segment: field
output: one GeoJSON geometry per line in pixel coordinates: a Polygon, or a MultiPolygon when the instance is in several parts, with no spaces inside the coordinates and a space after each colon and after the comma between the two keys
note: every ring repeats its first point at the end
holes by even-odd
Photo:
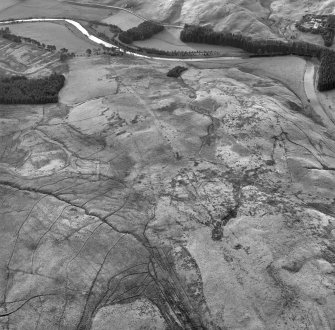
{"type": "Polygon", "coordinates": [[[18,3],[18,0],[2,0],[0,4],[0,12],[18,3]]]}
{"type": "Polygon", "coordinates": [[[76,35],[71,31],[62,23],[39,22],[37,23],[31,23],[13,24],[8,26],[13,33],[20,36],[29,37],[47,45],[55,45],[58,50],[62,48],[67,48],[70,52],[83,53],[85,52],[87,48],[90,48],[95,45],[83,36],[78,32],[76,35]]]}
{"type": "MultiPolygon", "coordinates": [[[[335,325],[331,287],[323,287],[318,278],[331,281],[333,253],[324,244],[329,241],[323,228],[335,220],[313,208],[331,210],[335,180],[333,172],[321,168],[334,168],[335,143],[326,130],[300,111],[302,104],[297,96],[280,83],[279,79],[293,86],[293,76],[301,76],[305,61],[294,58],[251,59],[182,63],[189,68],[178,79],[166,77],[166,73],[178,63],[115,57],[93,56],[69,60],[66,84],[61,93],[59,104],[39,106],[0,106],[0,178],[1,226],[0,292],[8,301],[8,311],[14,311],[9,318],[0,320],[17,329],[34,329],[39,322],[39,328],[49,330],[84,328],[119,330],[125,328],[176,327],[196,329],[199,324],[208,329],[227,326],[232,329],[270,329],[276,319],[275,330],[298,329],[302,323],[306,329],[326,328],[325,324],[335,325]],[[316,313],[312,314],[303,308],[307,302],[316,313]],[[288,304],[293,290],[295,305],[288,304]],[[34,299],[35,292],[44,298],[34,299]],[[264,311],[261,317],[254,309],[264,311]]],[[[18,62],[19,52],[27,47],[22,45],[14,51],[18,62]]]]}
{"type": "MultiPolygon", "coordinates": [[[[73,18],[93,20],[100,20],[105,17],[109,15],[109,11],[105,9],[93,8],[78,6],[69,4],[63,1],[57,0],[35,0],[13,1],[13,6],[2,5],[3,0],[1,0],[0,9],[0,19],[17,18],[39,17],[58,18],[73,18]]],[[[9,1],[5,0],[5,4],[9,1]]]]}
{"type": "Polygon", "coordinates": [[[98,57],[89,61],[85,58],[81,58],[71,61],[71,70],[67,77],[67,87],[62,90],[60,94],[60,102],[66,104],[71,104],[82,103],[91,99],[112,95],[116,93],[117,87],[116,77],[112,74],[108,68],[100,65],[102,59],[98,57]]]}
{"type": "Polygon", "coordinates": [[[304,83],[303,83],[306,61],[302,58],[294,56],[280,56],[278,57],[268,57],[254,58],[245,61],[241,63],[241,67],[250,70],[253,74],[265,75],[269,77],[280,81],[302,99],[305,100],[304,83]]]}
{"type": "Polygon", "coordinates": [[[127,30],[138,25],[143,22],[143,20],[127,12],[121,11],[119,11],[114,14],[108,17],[101,20],[102,22],[119,26],[122,30],[127,30]]]}
{"type": "Polygon", "coordinates": [[[0,38],[0,73],[11,75],[21,75],[21,74],[33,76],[40,75],[50,75],[55,70],[61,72],[63,72],[66,65],[59,62],[59,56],[53,53],[43,50],[31,45],[23,44],[16,44],[0,38]]]}

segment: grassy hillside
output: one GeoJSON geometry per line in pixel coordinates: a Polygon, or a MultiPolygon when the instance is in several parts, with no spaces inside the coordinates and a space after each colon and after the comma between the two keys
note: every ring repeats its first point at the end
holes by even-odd
{"type": "MultiPolygon", "coordinates": [[[[310,13],[328,14],[334,11],[335,0],[322,0],[318,1],[304,0],[299,1],[283,0],[177,0],[99,0],[98,3],[126,7],[142,15],[153,19],[171,23],[186,23],[190,24],[209,23],[219,30],[226,30],[235,32],[240,31],[246,34],[263,37],[272,38],[278,35],[289,37],[293,34],[300,38],[305,38],[295,31],[294,25],[295,21],[300,19],[303,14],[310,13]]],[[[83,0],[74,0],[80,2],[87,2],[83,0]]]]}

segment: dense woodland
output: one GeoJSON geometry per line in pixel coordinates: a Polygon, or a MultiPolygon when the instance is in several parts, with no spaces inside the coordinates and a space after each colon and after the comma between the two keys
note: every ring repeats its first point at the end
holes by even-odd
{"type": "Polygon", "coordinates": [[[37,104],[58,103],[58,94],[65,82],[65,76],[57,74],[53,74],[48,77],[36,79],[29,79],[24,76],[16,76],[0,78],[0,104],[37,104]]]}
{"type": "Polygon", "coordinates": [[[334,88],[335,80],[335,69],[333,69],[334,63],[335,52],[322,46],[301,41],[288,41],[274,40],[254,39],[250,37],[246,37],[239,34],[235,34],[224,32],[215,32],[212,28],[192,25],[185,25],[185,26],[181,33],[180,37],[183,42],[192,42],[212,44],[240,48],[248,52],[262,56],[290,55],[294,55],[312,57],[316,57],[321,60],[319,75],[319,79],[320,83],[318,84],[319,90],[325,90],[334,88]]]}
{"type": "Polygon", "coordinates": [[[324,51],[321,57],[321,61],[319,71],[319,76],[318,83],[317,87],[319,91],[325,91],[330,90],[335,88],[335,53],[332,51],[324,51]]]}
{"type": "Polygon", "coordinates": [[[250,53],[261,55],[291,55],[291,54],[303,56],[309,56],[320,57],[324,47],[310,43],[301,41],[287,41],[268,39],[257,39],[227,32],[215,32],[212,28],[192,25],[185,25],[185,26],[181,33],[180,38],[183,42],[192,42],[212,44],[224,46],[230,46],[242,49],[250,53]]]}
{"type": "Polygon", "coordinates": [[[126,31],[120,33],[118,37],[120,41],[127,44],[131,44],[133,41],[149,39],[150,38],[154,35],[164,30],[164,26],[161,25],[153,22],[147,21],[145,21],[137,26],[126,31]]]}
{"type": "Polygon", "coordinates": [[[327,25],[325,30],[322,34],[325,44],[325,46],[329,47],[332,46],[334,40],[335,34],[335,15],[329,15],[327,21],[327,25]]]}

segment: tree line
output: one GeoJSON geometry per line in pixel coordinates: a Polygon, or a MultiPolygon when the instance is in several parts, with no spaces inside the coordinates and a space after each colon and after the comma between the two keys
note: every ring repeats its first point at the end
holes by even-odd
{"type": "Polygon", "coordinates": [[[173,57],[177,58],[194,57],[203,57],[201,56],[211,57],[220,55],[219,52],[209,50],[209,51],[203,50],[205,51],[186,51],[172,50],[170,51],[153,48],[140,47],[133,45],[126,44],[122,42],[117,38],[111,38],[110,41],[115,45],[121,48],[125,51],[146,55],[159,56],[173,57]]]}
{"type": "Polygon", "coordinates": [[[0,37],[4,38],[13,42],[20,43],[27,42],[25,43],[30,43],[49,51],[56,51],[56,46],[52,45],[47,45],[38,41],[28,37],[24,37],[13,34],[8,27],[6,27],[0,29],[0,37]]]}
{"type": "Polygon", "coordinates": [[[213,28],[193,25],[185,25],[181,33],[180,38],[183,42],[191,42],[212,44],[224,46],[230,46],[242,49],[248,52],[261,56],[270,56],[293,55],[312,57],[315,57],[321,60],[319,74],[319,78],[320,84],[318,84],[319,90],[333,89],[335,81],[335,70],[334,66],[335,52],[322,46],[302,41],[285,41],[279,40],[257,39],[227,32],[217,32],[212,29],[213,28]]]}
{"type": "Polygon", "coordinates": [[[133,41],[149,39],[150,38],[154,35],[164,30],[164,26],[150,21],[145,21],[137,26],[127,30],[120,33],[119,33],[118,37],[120,41],[126,44],[131,44],[133,41]]]}
{"type": "Polygon", "coordinates": [[[2,78],[0,80],[0,104],[37,104],[58,103],[58,94],[65,82],[65,76],[55,73],[47,77],[34,79],[29,79],[24,76],[14,76],[2,78]]]}

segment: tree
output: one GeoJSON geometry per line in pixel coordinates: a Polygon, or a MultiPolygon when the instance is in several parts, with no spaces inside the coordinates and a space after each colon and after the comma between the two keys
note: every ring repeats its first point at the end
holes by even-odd
{"type": "Polygon", "coordinates": [[[91,56],[92,52],[92,50],[91,49],[87,49],[86,51],[86,55],[89,56],[91,56]]]}
{"type": "Polygon", "coordinates": [[[187,70],[187,68],[185,67],[179,66],[175,66],[177,67],[172,68],[167,74],[168,77],[172,77],[176,78],[180,77],[180,76],[183,72],[187,70]]]}

